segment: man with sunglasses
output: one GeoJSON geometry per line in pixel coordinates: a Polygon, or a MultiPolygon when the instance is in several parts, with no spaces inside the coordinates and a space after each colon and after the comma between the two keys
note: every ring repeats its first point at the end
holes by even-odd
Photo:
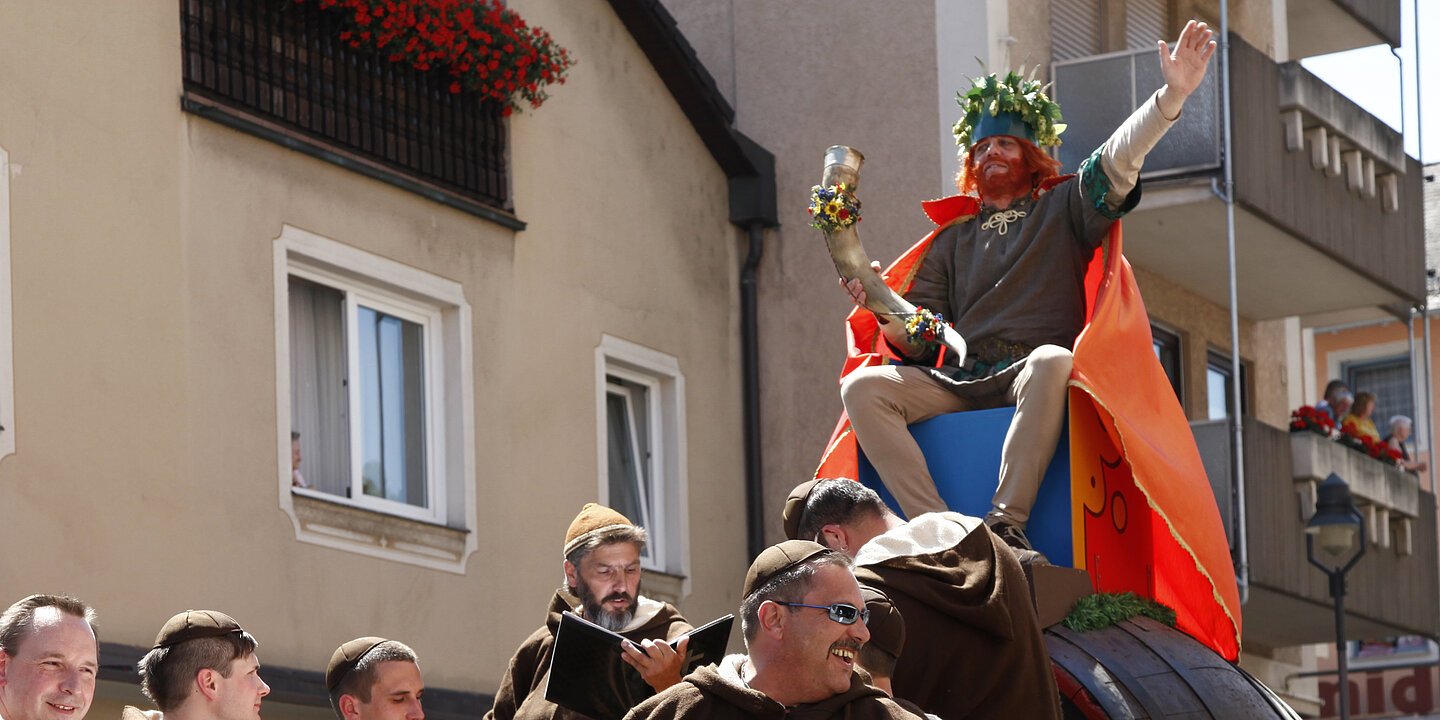
{"type": "Polygon", "coordinates": [[[1024,572],[1010,547],[979,519],[951,512],[923,514],[907,522],[894,515],[874,491],[849,479],[828,479],[805,482],[792,491],[782,515],[788,537],[812,539],[854,559],[858,581],[885,594],[906,621],[907,638],[892,675],[893,693],[946,720],[973,718],[1060,718],[1059,697],[1024,572]]]}
{"type": "Polygon", "coordinates": [[[912,720],[917,717],[871,685],[856,670],[856,658],[870,636],[866,624],[868,615],[848,557],[812,542],[791,540],[764,550],[750,567],[742,590],[741,623],[748,655],[729,655],[717,666],[701,667],[675,686],[642,703],[626,716],[627,720],[762,718],[849,718],[853,720],[912,720]]]}

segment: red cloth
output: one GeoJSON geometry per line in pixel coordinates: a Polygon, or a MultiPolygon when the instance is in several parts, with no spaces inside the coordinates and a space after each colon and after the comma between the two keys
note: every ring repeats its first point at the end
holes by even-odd
{"type": "MultiPolygon", "coordinates": [[[[1149,321],[1130,266],[1123,256],[1119,222],[1113,226],[1104,252],[1095,254],[1086,277],[1087,325],[1075,342],[1070,394],[1073,518],[1076,541],[1075,567],[1089,568],[1098,592],[1132,591],[1175,608],[1179,627],[1233,662],[1238,658],[1241,626],[1239,597],[1224,528],[1186,418],[1153,351],[1149,321]],[[1089,482],[1090,476],[1105,480],[1097,486],[1089,482]]],[[[885,283],[903,296],[936,235],[947,226],[973,218],[980,208],[974,197],[954,196],[922,204],[937,228],[901,256],[885,271],[885,283]]],[[[840,379],[858,368],[881,364],[893,358],[872,313],[856,308],[847,316],[848,353],[840,379]]],[[[842,414],[814,476],[858,478],[858,448],[847,417],[842,414]]]]}

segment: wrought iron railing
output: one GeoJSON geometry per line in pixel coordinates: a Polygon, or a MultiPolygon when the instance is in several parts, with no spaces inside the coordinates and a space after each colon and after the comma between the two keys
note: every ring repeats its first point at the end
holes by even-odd
{"type": "Polygon", "coordinates": [[[506,128],[497,106],[449,90],[450,80],[437,72],[421,72],[368,51],[352,48],[338,37],[343,29],[334,13],[319,9],[315,1],[298,3],[293,0],[181,0],[184,86],[189,108],[214,109],[282,130],[287,136],[314,143],[327,152],[353,156],[414,181],[428,189],[438,189],[496,209],[510,208],[506,162],[506,128]]]}

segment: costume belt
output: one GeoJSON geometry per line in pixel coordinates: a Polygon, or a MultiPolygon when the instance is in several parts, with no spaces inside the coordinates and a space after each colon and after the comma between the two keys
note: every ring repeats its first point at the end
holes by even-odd
{"type": "Polygon", "coordinates": [[[979,379],[989,377],[1010,367],[1026,357],[1034,350],[1033,346],[1008,341],[998,338],[990,337],[983,339],[971,346],[971,351],[959,372],[960,379],[979,379]]]}

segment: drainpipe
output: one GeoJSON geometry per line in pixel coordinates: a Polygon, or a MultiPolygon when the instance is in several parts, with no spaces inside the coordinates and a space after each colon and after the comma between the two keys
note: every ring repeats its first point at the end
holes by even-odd
{"type": "MultiPolygon", "coordinates": [[[[1422,312],[1424,336],[1426,445],[1429,455],[1428,470],[1429,488],[1432,493],[1436,488],[1436,467],[1437,455],[1434,444],[1435,435],[1434,426],[1433,377],[1431,352],[1430,303],[1430,287],[1427,274],[1426,293],[1422,312]]],[[[1424,172],[1425,168],[1422,81],[1423,66],[1421,59],[1419,0],[1412,2],[1412,32],[1415,50],[1416,133],[1418,166],[1422,175],[1421,181],[1422,193],[1425,181],[1424,172]]],[[[1422,244],[1424,230],[1422,221],[1422,244]]],[[[1402,104],[1404,94],[1402,85],[1402,104]]]]}
{"type": "Polygon", "coordinates": [[[1249,587],[1248,544],[1245,473],[1243,460],[1242,369],[1240,351],[1235,222],[1232,130],[1231,74],[1229,49],[1228,0],[1220,0],[1220,67],[1222,75],[1222,87],[1224,142],[1224,197],[1226,212],[1226,220],[1231,342],[1232,411],[1230,419],[1232,434],[1232,455],[1234,506],[1236,510],[1236,565],[1239,594],[1242,605],[1248,601],[1249,587]]]}
{"type": "Polygon", "coordinates": [[[774,155],[732,127],[730,133],[744,157],[747,168],[729,177],[730,222],[745,231],[748,239],[748,251],[740,270],[742,405],[747,550],[752,560],[766,547],[764,539],[765,517],[761,454],[760,367],[758,315],[758,272],[763,253],[764,229],[779,227],[776,192],[774,155]]]}
{"type": "Polygon", "coordinates": [[[746,227],[748,238],[748,252],[740,273],[741,331],[745,484],[747,516],[747,546],[751,558],[757,557],[765,547],[763,528],[764,508],[761,458],[758,313],[758,267],[763,254],[763,224],[755,220],[746,227]]]}

